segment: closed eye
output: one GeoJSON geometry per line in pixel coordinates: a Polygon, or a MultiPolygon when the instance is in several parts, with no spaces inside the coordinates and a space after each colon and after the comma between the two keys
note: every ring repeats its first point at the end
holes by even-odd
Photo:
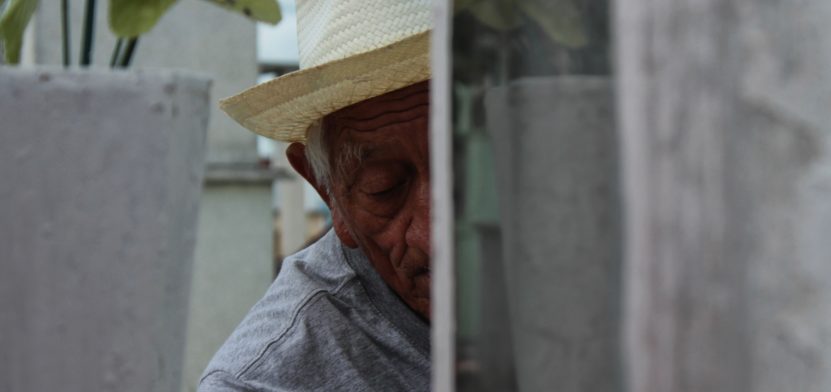
{"type": "Polygon", "coordinates": [[[399,182],[391,186],[383,188],[379,190],[374,190],[366,192],[365,193],[373,198],[378,199],[384,199],[395,196],[402,190],[406,184],[406,181],[399,181],[399,182]]]}

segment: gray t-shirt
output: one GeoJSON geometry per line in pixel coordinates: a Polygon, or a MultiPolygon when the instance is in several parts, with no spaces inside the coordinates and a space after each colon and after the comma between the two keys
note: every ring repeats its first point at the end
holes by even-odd
{"type": "Polygon", "coordinates": [[[264,296],[251,310],[210,362],[201,380],[198,392],[227,391],[429,391],[430,359],[429,325],[404,304],[382,280],[361,251],[344,247],[331,230],[318,242],[284,261],[280,274],[264,296]]]}

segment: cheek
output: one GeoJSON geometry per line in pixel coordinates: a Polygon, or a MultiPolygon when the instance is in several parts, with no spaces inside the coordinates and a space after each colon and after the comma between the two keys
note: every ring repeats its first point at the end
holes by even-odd
{"type": "MultiPolygon", "coordinates": [[[[350,228],[356,241],[364,250],[370,258],[377,269],[395,268],[400,263],[406,249],[405,237],[407,224],[407,220],[402,212],[392,217],[380,217],[360,208],[349,209],[350,215],[348,219],[350,228]]],[[[385,272],[379,271],[384,275],[392,273],[392,269],[385,272]]]]}
{"type": "Polygon", "coordinates": [[[379,216],[365,209],[359,207],[352,210],[352,215],[353,229],[358,236],[373,243],[376,246],[388,252],[398,245],[403,245],[406,231],[406,214],[400,212],[390,217],[379,216]]]}
{"type": "MultiPolygon", "coordinates": [[[[413,181],[407,183],[406,187],[402,189],[403,193],[383,202],[371,202],[363,195],[356,193],[345,195],[343,206],[349,215],[346,219],[356,239],[367,252],[373,253],[375,257],[382,257],[394,265],[399,264],[408,247],[408,234],[417,224],[416,214],[423,209],[418,206],[423,205],[415,191],[421,189],[418,182],[413,181]]],[[[424,252],[429,253],[429,249],[419,249],[424,252]]]]}

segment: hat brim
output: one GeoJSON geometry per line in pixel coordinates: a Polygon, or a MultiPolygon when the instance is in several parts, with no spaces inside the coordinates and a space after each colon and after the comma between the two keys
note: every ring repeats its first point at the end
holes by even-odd
{"type": "Polygon", "coordinates": [[[220,102],[221,109],[244,127],[256,133],[273,139],[290,142],[305,142],[307,129],[315,121],[330,113],[367,99],[387,93],[430,78],[429,30],[409,37],[386,46],[314,67],[293,72],[251,88],[220,102]]]}

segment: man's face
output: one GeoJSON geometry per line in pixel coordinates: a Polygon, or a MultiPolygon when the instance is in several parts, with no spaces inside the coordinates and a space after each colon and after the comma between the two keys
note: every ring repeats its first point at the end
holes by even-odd
{"type": "Polygon", "coordinates": [[[332,172],[330,205],[335,229],[344,244],[351,247],[360,246],[382,278],[411,308],[426,319],[430,319],[430,180],[428,140],[429,83],[423,82],[342,109],[324,118],[325,142],[329,150],[332,172]]]}

